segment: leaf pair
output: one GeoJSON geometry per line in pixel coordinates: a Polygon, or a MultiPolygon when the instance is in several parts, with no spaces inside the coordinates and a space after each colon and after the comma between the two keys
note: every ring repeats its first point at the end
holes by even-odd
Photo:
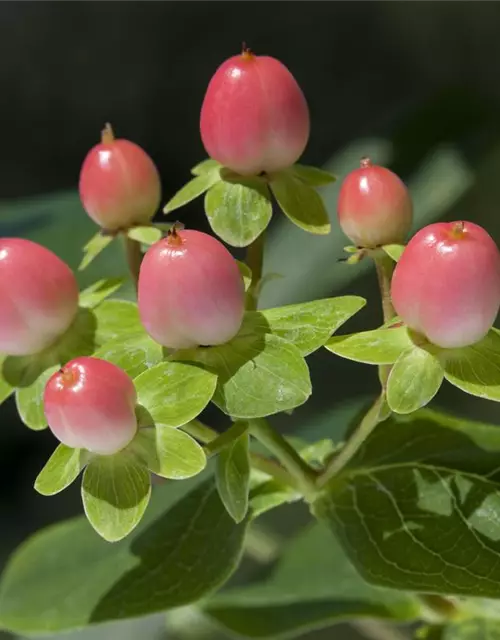
{"type": "Polygon", "coordinates": [[[215,389],[215,376],[208,371],[182,363],[174,362],[164,362],[146,371],[134,380],[138,397],[139,429],[134,439],[123,451],[111,456],[98,456],[60,444],[36,479],[35,488],[44,495],[53,495],[63,490],[76,479],[83,468],[82,497],[85,513],[92,526],[105,540],[113,542],[121,539],[130,533],[140,521],[149,502],[151,490],[151,473],[167,479],[182,480],[199,474],[206,467],[206,456],[201,446],[192,438],[178,428],[195,418],[209,402],[215,389]]]}
{"type": "Polygon", "coordinates": [[[364,363],[382,365],[394,365],[388,378],[386,391],[388,404],[393,411],[404,414],[410,413],[428,404],[437,393],[444,379],[469,394],[500,402],[500,333],[493,328],[484,339],[478,343],[461,349],[442,349],[425,342],[406,327],[397,325],[390,328],[384,328],[343,336],[334,336],[325,345],[328,350],[342,357],[364,363]]]}
{"type": "Polygon", "coordinates": [[[328,215],[320,197],[312,187],[331,183],[336,179],[330,174],[317,168],[297,165],[278,173],[264,177],[257,176],[247,177],[235,174],[212,160],[207,160],[194,167],[192,172],[196,176],[177,192],[164,209],[167,214],[205,193],[205,210],[210,226],[216,235],[229,244],[236,247],[245,247],[252,243],[267,227],[271,219],[273,210],[271,192],[282,210],[293,223],[310,233],[327,234],[330,230],[328,215]]]}

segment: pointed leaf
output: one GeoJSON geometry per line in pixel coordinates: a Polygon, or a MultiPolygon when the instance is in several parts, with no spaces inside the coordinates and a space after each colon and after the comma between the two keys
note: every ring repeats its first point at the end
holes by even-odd
{"type": "Polygon", "coordinates": [[[0,354],[0,405],[14,392],[14,388],[6,379],[4,375],[3,369],[4,363],[7,357],[7,356],[0,354]]]}
{"type": "Polygon", "coordinates": [[[53,366],[44,371],[33,383],[28,386],[16,389],[16,405],[19,416],[24,424],[29,428],[33,430],[41,430],[47,428],[47,422],[43,408],[43,396],[46,383],[53,373],[58,370],[59,366],[53,366]]]}
{"type": "Polygon", "coordinates": [[[285,504],[296,502],[303,499],[302,494],[288,486],[281,483],[275,480],[270,479],[251,489],[249,496],[249,506],[252,519],[254,519],[273,509],[285,504]]]}
{"type": "Polygon", "coordinates": [[[124,451],[112,456],[94,457],[84,471],[82,486],[82,499],[86,516],[93,528],[108,542],[115,542],[127,536],[139,523],[149,502],[151,491],[150,475],[147,469],[131,454],[124,451]]]}
{"type": "Polygon", "coordinates": [[[236,260],[237,265],[241,274],[243,278],[245,287],[245,291],[247,291],[251,283],[252,277],[252,273],[249,267],[243,262],[236,260]]]}
{"type": "Polygon", "coordinates": [[[387,383],[387,401],[391,410],[397,413],[406,414],[414,412],[429,403],[436,394],[441,386],[444,376],[444,372],[441,364],[436,356],[424,349],[413,347],[402,353],[392,368],[387,383]]]}
{"type": "Polygon", "coordinates": [[[99,349],[94,354],[94,356],[109,361],[123,369],[130,377],[134,378],[148,369],[162,362],[164,355],[162,346],[155,342],[145,333],[124,334],[122,337],[107,342],[99,349]]]}
{"type": "Polygon", "coordinates": [[[144,334],[144,329],[140,321],[137,304],[122,300],[106,300],[94,310],[97,325],[96,334],[96,343],[102,345],[114,339],[119,338],[126,334],[144,334]]]}
{"type": "Polygon", "coordinates": [[[332,174],[322,169],[312,166],[297,164],[292,167],[293,174],[310,187],[318,187],[330,184],[336,181],[336,177],[332,174]]]}
{"type": "Polygon", "coordinates": [[[245,432],[219,453],[217,460],[216,477],[218,491],[222,501],[231,517],[238,523],[243,521],[248,511],[250,473],[249,440],[249,432],[245,432]]]}
{"type": "Polygon", "coordinates": [[[396,262],[398,262],[405,248],[405,245],[395,244],[386,245],[382,246],[383,251],[391,258],[396,262]]]}
{"type": "Polygon", "coordinates": [[[259,178],[241,178],[240,182],[221,181],[208,190],[205,197],[205,211],[212,230],[225,242],[235,247],[244,247],[250,244],[267,228],[272,216],[272,205],[267,184],[259,178]]]}
{"type": "Polygon", "coordinates": [[[156,487],[143,521],[126,539],[111,545],[97,536],[83,517],[54,525],[37,533],[20,547],[10,560],[0,582],[0,627],[24,634],[48,633],[81,628],[114,620],[124,620],[161,612],[198,601],[217,588],[229,578],[239,562],[247,523],[236,525],[226,512],[218,496],[213,480],[201,483],[204,474],[192,480],[172,482],[156,487]]]}
{"type": "Polygon", "coordinates": [[[128,230],[127,234],[129,238],[138,242],[144,245],[151,245],[157,242],[162,238],[163,234],[161,229],[156,226],[151,225],[147,226],[141,226],[133,227],[128,230]]]}
{"type": "Polygon", "coordinates": [[[192,174],[197,176],[202,174],[207,173],[215,169],[221,169],[221,164],[211,158],[209,158],[194,166],[191,170],[192,174]]]}
{"type": "Polygon", "coordinates": [[[414,344],[409,336],[407,328],[403,327],[384,328],[347,335],[334,336],[325,344],[326,348],[333,353],[347,359],[369,364],[393,364],[405,350],[412,348],[414,344]]]}
{"type": "Polygon", "coordinates": [[[106,279],[102,279],[96,282],[82,291],[80,293],[79,303],[81,307],[90,308],[94,308],[107,298],[117,291],[125,283],[125,278],[108,278],[106,279]]]}
{"type": "Polygon", "coordinates": [[[341,621],[365,616],[405,621],[411,621],[419,616],[419,606],[416,597],[397,591],[373,587],[364,582],[351,564],[340,546],[323,525],[315,524],[302,531],[284,546],[280,559],[272,573],[248,586],[234,587],[216,594],[204,605],[204,611],[212,618],[231,632],[249,638],[274,638],[299,636],[306,631],[326,627],[341,621]]]}
{"type": "Polygon", "coordinates": [[[152,428],[144,428],[140,430],[132,445],[133,449],[141,456],[150,471],[161,477],[176,480],[180,480],[192,477],[200,473],[206,466],[206,456],[201,446],[187,434],[179,429],[162,425],[157,425],[152,428]]]}
{"type": "Polygon", "coordinates": [[[487,425],[449,417],[425,408],[409,416],[400,417],[395,414],[375,428],[358,453],[326,489],[313,506],[315,515],[329,523],[362,576],[371,583],[396,589],[429,593],[499,599],[500,562],[500,478],[498,461],[500,457],[500,431],[497,425],[487,425]]]}
{"type": "Polygon", "coordinates": [[[76,449],[72,449],[61,443],[53,453],[36,479],[35,484],[35,489],[41,494],[47,496],[54,495],[65,489],[76,479],[86,463],[87,456],[82,450],[76,449]]]}
{"type": "Polygon", "coordinates": [[[216,372],[218,376],[217,388],[212,401],[223,411],[234,418],[242,419],[264,417],[294,408],[304,403],[312,392],[308,367],[297,348],[283,339],[271,334],[257,335],[239,335],[228,343],[217,347],[179,351],[172,357],[178,360],[197,362],[216,372]]]}
{"type": "Polygon", "coordinates": [[[81,271],[88,267],[91,262],[113,241],[116,236],[109,234],[105,234],[101,231],[98,231],[83,248],[84,255],[78,268],[81,271]]]}
{"type": "Polygon", "coordinates": [[[295,345],[302,355],[305,356],[320,348],[333,333],[366,304],[366,300],[356,296],[345,296],[336,298],[326,299],[263,310],[258,312],[251,312],[247,314],[249,323],[258,331],[264,333],[269,332],[281,337],[295,345]]]}
{"type": "Polygon", "coordinates": [[[198,175],[183,186],[171,199],[164,208],[163,212],[167,214],[181,207],[195,199],[204,193],[221,180],[220,174],[218,169],[214,169],[198,175]]]}
{"type": "Polygon", "coordinates": [[[195,365],[182,362],[165,362],[155,366],[141,374],[134,380],[138,396],[138,402],[149,414],[154,422],[172,427],[179,427],[196,418],[206,406],[213,396],[217,381],[217,376],[213,373],[195,365]]]}
{"type": "Polygon", "coordinates": [[[271,179],[271,189],[280,207],[290,220],[299,227],[311,233],[323,235],[330,233],[331,227],[328,214],[321,198],[315,190],[297,177],[290,170],[273,175],[271,179]]]}
{"type": "Polygon", "coordinates": [[[500,402],[500,336],[497,330],[491,330],[483,340],[476,344],[462,349],[450,350],[444,350],[439,354],[445,370],[445,377],[447,381],[465,392],[478,397],[500,402]]]}

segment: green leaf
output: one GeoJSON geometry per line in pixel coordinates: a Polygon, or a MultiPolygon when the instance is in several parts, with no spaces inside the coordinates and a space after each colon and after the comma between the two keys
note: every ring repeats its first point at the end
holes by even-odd
{"type": "Polygon", "coordinates": [[[412,413],[429,403],[439,390],[443,381],[444,373],[441,363],[436,356],[425,349],[414,346],[402,353],[392,368],[387,383],[387,401],[391,410],[402,414],[412,413]]]}
{"type": "Polygon", "coordinates": [[[86,463],[86,454],[78,449],[72,449],[61,443],[53,453],[36,479],[35,484],[35,489],[41,494],[47,496],[54,495],[65,489],[76,479],[86,463]]]}
{"type": "Polygon", "coordinates": [[[121,337],[107,342],[99,349],[95,352],[94,356],[109,361],[123,369],[130,377],[134,378],[148,369],[162,362],[164,355],[162,346],[155,342],[145,333],[141,333],[125,334],[121,337]]]}
{"type": "Polygon", "coordinates": [[[127,234],[129,238],[138,242],[144,245],[150,245],[154,244],[160,240],[163,236],[162,230],[158,227],[153,225],[149,225],[147,226],[141,226],[133,227],[128,230],[127,234]]]}
{"type": "Polygon", "coordinates": [[[220,169],[221,167],[220,163],[210,158],[209,158],[194,166],[191,170],[191,174],[198,176],[209,172],[215,169],[220,169]]]}
{"type": "Polygon", "coordinates": [[[101,231],[98,231],[83,248],[84,255],[78,268],[79,271],[86,269],[95,258],[115,239],[116,235],[105,234],[101,231]]]}
{"type": "Polygon", "coordinates": [[[304,357],[320,348],[333,333],[366,304],[366,300],[356,296],[344,296],[336,298],[325,299],[254,312],[247,313],[247,319],[250,325],[255,327],[256,331],[263,333],[273,333],[295,345],[304,357]]]}
{"type": "Polygon", "coordinates": [[[220,346],[207,348],[178,351],[171,357],[180,360],[196,362],[216,372],[218,376],[217,387],[212,400],[223,411],[234,418],[247,419],[267,416],[294,408],[304,403],[311,393],[311,385],[308,367],[297,348],[283,339],[271,334],[257,335],[238,334],[232,341],[220,346]]]}
{"type": "Polygon", "coordinates": [[[144,334],[144,329],[140,320],[137,304],[122,300],[106,300],[94,310],[97,325],[96,334],[96,343],[102,345],[107,342],[125,335],[126,334],[144,334]]]}
{"type": "Polygon", "coordinates": [[[82,485],[82,498],[86,517],[96,532],[109,542],[115,542],[124,538],[135,528],[142,518],[150,499],[151,491],[150,473],[131,453],[125,452],[110,456],[99,456],[92,459],[84,471],[82,485]]]}
{"type": "Polygon", "coordinates": [[[302,494],[289,486],[272,479],[267,476],[265,480],[260,482],[251,488],[249,495],[249,508],[252,519],[255,519],[265,513],[286,503],[293,503],[303,499],[302,494]]]}
{"type": "Polygon", "coordinates": [[[192,480],[170,482],[155,488],[150,505],[142,522],[126,539],[111,545],[100,539],[82,517],[52,526],[35,534],[15,552],[3,574],[0,586],[0,627],[24,634],[46,633],[80,628],[113,620],[123,620],[156,613],[198,601],[227,580],[239,562],[247,523],[236,525],[226,512],[218,496],[213,480],[201,483],[203,474],[192,480]]]}
{"type": "Polygon", "coordinates": [[[309,630],[325,627],[338,622],[367,616],[405,621],[410,621],[419,615],[419,605],[414,597],[400,592],[373,587],[364,582],[346,557],[339,545],[323,525],[316,524],[301,532],[285,546],[278,565],[270,576],[248,586],[238,587],[223,591],[217,594],[206,603],[204,610],[208,616],[231,632],[245,637],[256,638],[272,638],[297,636],[309,630]]]}
{"type": "Polygon", "coordinates": [[[245,291],[247,291],[251,283],[252,277],[252,273],[250,269],[246,264],[246,263],[236,260],[237,265],[240,272],[243,278],[245,287],[245,291]]]}
{"type": "Polygon", "coordinates": [[[93,308],[100,304],[101,302],[114,293],[124,284],[126,278],[108,278],[106,279],[102,279],[96,282],[82,291],[80,293],[79,303],[80,307],[89,308],[93,308]]]}
{"type": "Polygon", "coordinates": [[[0,354],[0,405],[14,392],[14,388],[5,378],[3,370],[5,360],[6,360],[7,356],[0,354]]]}
{"type": "Polygon", "coordinates": [[[23,423],[29,428],[33,430],[41,430],[47,428],[47,422],[43,408],[43,395],[46,383],[53,373],[58,370],[59,366],[53,366],[44,371],[33,383],[27,386],[16,389],[16,405],[19,416],[23,423]]]}
{"type": "Polygon", "coordinates": [[[163,212],[167,214],[181,207],[195,199],[204,193],[214,185],[221,181],[220,172],[217,168],[198,175],[183,186],[171,199],[164,208],[163,212]]]}
{"type": "Polygon", "coordinates": [[[212,230],[225,242],[235,247],[244,247],[250,244],[267,228],[272,216],[272,205],[268,185],[261,178],[241,178],[239,182],[232,182],[225,180],[217,183],[208,190],[205,197],[205,211],[212,230]]]}
{"type": "Polygon", "coordinates": [[[331,173],[317,167],[298,164],[296,164],[291,169],[297,178],[309,186],[316,187],[324,186],[332,183],[336,181],[336,177],[331,173]]]}
{"type": "Polygon", "coordinates": [[[452,350],[442,350],[440,355],[445,371],[444,375],[447,381],[465,392],[478,397],[495,401],[500,401],[500,336],[497,330],[491,330],[483,340],[476,344],[465,348],[452,350]]]}
{"type": "Polygon", "coordinates": [[[315,190],[297,177],[290,171],[285,171],[271,176],[271,189],[280,207],[290,220],[300,228],[311,233],[323,235],[330,233],[331,227],[326,209],[321,198],[315,190]]]}
{"type": "Polygon", "coordinates": [[[217,376],[212,372],[191,364],[182,362],[164,362],[153,367],[138,376],[134,381],[138,396],[138,402],[148,413],[152,420],[156,423],[172,427],[179,427],[196,418],[206,406],[213,396],[217,381],[217,376]]]}
{"type": "Polygon", "coordinates": [[[382,246],[383,251],[391,258],[396,262],[398,262],[405,248],[405,245],[395,244],[386,245],[382,246]]]}
{"type": "Polygon", "coordinates": [[[238,523],[243,521],[248,511],[250,472],[249,441],[249,432],[245,432],[219,453],[217,460],[216,477],[218,491],[222,501],[231,517],[238,523]]]}
{"type": "Polygon", "coordinates": [[[157,424],[154,428],[141,428],[130,447],[141,456],[150,471],[161,477],[176,480],[186,479],[199,474],[206,466],[206,457],[202,447],[192,438],[181,430],[175,428],[157,424]]]}
{"type": "Polygon", "coordinates": [[[456,419],[425,409],[408,416],[393,416],[376,427],[356,456],[330,484],[313,506],[315,515],[329,523],[362,576],[370,582],[396,589],[430,593],[499,599],[500,574],[500,477],[498,461],[500,457],[500,431],[497,426],[456,419]]]}
{"type": "Polygon", "coordinates": [[[405,350],[412,348],[414,344],[406,327],[404,327],[384,328],[352,334],[332,337],[325,345],[328,350],[341,357],[359,362],[370,364],[393,364],[405,350]]]}

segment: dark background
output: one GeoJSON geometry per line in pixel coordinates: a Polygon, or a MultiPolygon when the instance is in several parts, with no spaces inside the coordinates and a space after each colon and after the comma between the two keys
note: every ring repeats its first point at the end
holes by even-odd
{"type": "MultiPolygon", "coordinates": [[[[48,245],[76,267],[81,246],[96,230],[81,210],[75,190],[82,161],[106,121],[111,121],[117,134],[141,144],[151,155],[161,171],[165,202],[189,178],[189,168],[205,157],[198,130],[199,111],[207,83],[220,62],[239,51],[243,40],[258,54],[274,55],[288,66],[303,89],[309,103],[312,121],[311,139],[302,161],[331,169],[341,178],[366,154],[396,170],[408,183],[415,201],[416,227],[437,219],[469,219],[481,223],[500,242],[500,4],[484,2],[4,2],[0,2],[0,235],[23,235],[48,245]]],[[[367,296],[371,304],[349,326],[349,330],[374,327],[380,322],[374,275],[366,263],[352,268],[337,262],[347,241],[334,224],[338,183],[323,192],[335,228],[328,238],[312,238],[278,216],[273,222],[266,257],[266,269],[286,276],[272,281],[263,294],[264,307],[348,292],[367,296]]],[[[19,542],[39,527],[81,510],[76,487],[55,498],[41,498],[31,488],[35,477],[55,445],[50,433],[31,434],[17,422],[13,400],[0,408],[0,565],[19,542]]],[[[339,437],[351,417],[377,388],[376,370],[338,360],[321,351],[310,360],[315,393],[311,401],[292,415],[274,422],[286,429],[339,437]]],[[[437,405],[494,423],[499,420],[497,405],[468,398],[446,387],[438,395],[437,405]]],[[[120,252],[109,249],[81,279],[85,284],[100,275],[122,273],[124,266],[120,252]]],[[[200,199],[175,214],[189,226],[207,230],[200,199]]],[[[143,628],[144,640],[161,637],[161,631],[143,628]]],[[[114,637],[101,630],[92,638],[114,637]]]]}

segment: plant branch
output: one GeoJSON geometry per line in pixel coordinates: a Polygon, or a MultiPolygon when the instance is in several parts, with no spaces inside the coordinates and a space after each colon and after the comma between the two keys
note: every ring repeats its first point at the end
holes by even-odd
{"type": "Polygon", "coordinates": [[[124,240],[126,257],[130,273],[134,283],[135,288],[137,289],[140,269],[143,257],[141,245],[138,241],[132,239],[127,236],[124,236],[124,240]]]}
{"type": "Polygon", "coordinates": [[[316,491],[316,486],[317,472],[309,466],[283,436],[273,429],[265,419],[249,420],[250,428],[250,433],[266,447],[281,463],[294,478],[306,497],[311,497],[315,495],[316,491]]]}
{"type": "MultiPolygon", "coordinates": [[[[391,280],[395,265],[394,261],[381,250],[373,255],[381,297],[384,324],[388,322],[396,316],[391,297],[391,280]]],[[[391,365],[380,365],[378,369],[380,382],[383,390],[385,390],[391,369],[391,365]]]]}
{"type": "Polygon", "coordinates": [[[237,421],[232,424],[230,428],[207,443],[204,448],[206,453],[209,457],[215,455],[225,448],[242,435],[248,430],[248,423],[244,421],[237,421]]]}
{"type": "Polygon", "coordinates": [[[247,292],[247,306],[248,310],[256,310],[258,305],[259,289],[260,282],[262,278],[265,238],[265,232],[262,232],[253,243],[250,244],[247,250],[246,262],[252,273],[252,280],[247,292]]]}
{"type": "Polygon", "coordinates": [[[331,461],[327,466],[321,475],[318,484],[322,488],[326,483],[335,476],[349,463],[378,423],[381,410],[385,401],[383,393],[376,400],[361,421],[357,428],[338,454],[331,461]]]}
{"type": "MultiPolygon", "coordinates": [[[[299,488],[296,478],[292,475],[282,466],[278,463],[262,455],[251,452],[250,457],[252,467],[272,477],[282,483],[295,489],[299,488]]],[[[205,449],[209,456],[212,455],[217,441],[225,436],[231,429],[223,434],[221,434],[195,419],[181,428],[181,429],[202,443],[209,446],[205,449]]]]}

